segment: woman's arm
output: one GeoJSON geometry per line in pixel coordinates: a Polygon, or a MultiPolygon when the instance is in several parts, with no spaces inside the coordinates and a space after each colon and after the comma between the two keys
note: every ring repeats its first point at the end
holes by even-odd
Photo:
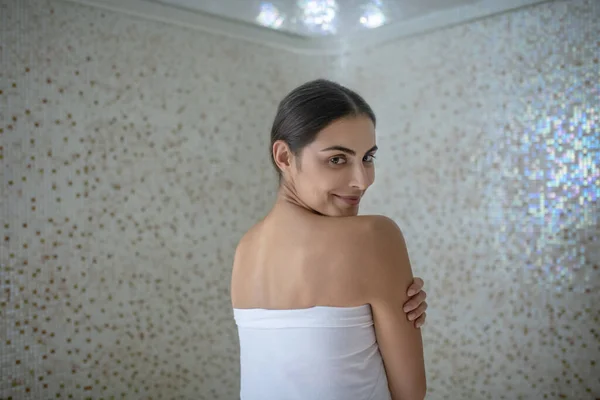
{"type": "Polygon", "coordinates": [[[406,291],[413,281],[412,271],[404,239],[400,230],[392,220],[384,217],[377,217],[371,224],[367,250],[373,270],[369,271],[367,295],[372,308],[377,340],[384,363],[390,391],[394,400],[403,400],[424,399],[426,391],[426,381],[421,331],[413,326],[412,322],[408,320],[403,310],[403,306],[409,298],[406,291]]]}

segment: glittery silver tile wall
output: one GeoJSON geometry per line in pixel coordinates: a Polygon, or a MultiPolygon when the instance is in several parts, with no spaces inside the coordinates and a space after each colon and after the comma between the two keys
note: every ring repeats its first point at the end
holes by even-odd
{"type": "Polygon", "coordinates": [[[600,278],[600,104],[600,1],[557,1],[336,58],[302,56],[59,1],[0,1],[0,165],[2,176],[0,218],[0,399],[94,398],[161,399],[236,399],[238,391],[238,345],[227,296],[233,247],[246,228],[269,209],[276,184],[266,152],[269,128],[278,100],[296,84],[319,75],[338,80],[362,92],[378,113],[378,173],[363,212],[390,214],[404,230],[416,273],[426,278],[430,300],[428,323],[424,330],[430,399],[591,399],[600,398],[600,278]]]}
{"type": "Polygon", "coordinates": [[[351,66],[343,77],[371,101],[379,116],[378,182],[369,195],[370,203],[365,212],[391,214],[403,229],[416,272],[427,279],[431,301],[428,324],[423,331],[429,384],[428,399],[600,399],[600,129],[600,1],[556,1],[347,56],[343,64],[351,66]]]}

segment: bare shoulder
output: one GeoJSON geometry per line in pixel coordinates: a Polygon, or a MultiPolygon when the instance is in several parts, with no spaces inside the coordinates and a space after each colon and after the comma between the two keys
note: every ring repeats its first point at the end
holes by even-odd
{"type": "Polygon", "coordinates": [[[230,284],[230,293],[232,304],[234,307],[246,297],[244,282],[247,278],[249,271],[247,267],[254,260],[255,254],[254,248],[255,248],[258,238],[260,229],[260,222],[249,229],[239,240],[234,252],[230,284]]]}
{"type": "Polygon", "coordinates": [[[412,281],[412,271],[404,237],[400,228],[394,220],[388,217],[380,215],[357,216],[355,221],[347,221],[355,225],[355,229],[349,230],[354,244],[351,251],[353,260],[362,267],[358,269],[365,283],[365,289],[373,301],[375,297],[385,296],[398,290],[398,285],[403,286],[412,281]],[[369,268],[364,268],[366,264],[369,268]]]}
{"type": "Polygon", "coordinates": [[[359,231],[360,239],[364,245],[362,250],[367,250],[371,252],[370,256],[377,260],[382,267],[389,267],[396,268],[408,263],[408,258],[405,239],[403,234],[397,223],[392,219],[388,217],[380,215],[369,215],[360,217],[364,219],[359,224],[363,227],[359,231]]]}
{"type": "Polygon", "coordinates": [[[361,255],[367,254],[371,257],[385,248],[404,240],[399,226],[391,218],[381,215],[364,215],[358,216],[333,218],[329,217],[319,217],[314,220],[315,224],[311,226],[310,235],[313,241],[324,245],[331,252],[340,251],[347,255],[349,260],[362,260],[361,255]]]}
{"type": "Polygon", "coordinates": [[[238,263],[240,259],[245,258],[248,254],[255,246],[260,234],[261,228],[263,224],[262,220],[251,227],[239,240],[234,253],[234,269],[238,263]]]}
{"type": "Polygon", "coordinates": [[[400,241],[404,242],[402,233],[396,222],[391,218],[381,215],[367,215],[363,216],[351,217],[347,222],[347,232],[351,235],[356,236],[356,239],[361,241],[364,246],[375,246],[379,251],[383,245],[391,243],[396,243],[400,241]]]}
{"type": "Polygon", "coordinates": [[[401,231],[398,226],[394,220],[386,216],[380,215],[366,215],[357,217],[357,218],[362,220],[362,224],[369,229],[376,232],[383,233],[397,233],[401,231]]]}

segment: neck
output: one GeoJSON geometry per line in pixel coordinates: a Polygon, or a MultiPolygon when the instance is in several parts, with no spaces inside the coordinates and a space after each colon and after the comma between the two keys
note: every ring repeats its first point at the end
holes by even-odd
{"type": "Polygon", "coordinates": [[[287,208],[291,207],[296,210],[308,212],[319,215],[323,215],[322,214],[308,206],[306,203],[301,200],[296,191],[288,182],[282,181],[278,192],[276,201],[275,206],[277,208],[287,208]]]}

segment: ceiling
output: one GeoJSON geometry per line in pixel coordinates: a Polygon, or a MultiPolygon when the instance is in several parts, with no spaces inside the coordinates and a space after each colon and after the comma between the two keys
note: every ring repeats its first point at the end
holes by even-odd
{"type": "Polygon", "coordinates": [[[480,2],[481,0],[329,0],[273,0],[269,1],[251,0],[148,0],[211,14],[243,22],[265,26],[277,30],[308,37],[319,37],[335,35],[342,36],[352,35],[362,31],[440,11],[480,2]]]}
{"type": "Polygon", "coordinates": [[[339,53],[358,48],[375,45],[382,42],[458,24],[542,2],[548,0],[273,0],[269,1],[251,0],[65,0],[70,2],[82,3],[221,34],[303,53],[339,53]]]}

